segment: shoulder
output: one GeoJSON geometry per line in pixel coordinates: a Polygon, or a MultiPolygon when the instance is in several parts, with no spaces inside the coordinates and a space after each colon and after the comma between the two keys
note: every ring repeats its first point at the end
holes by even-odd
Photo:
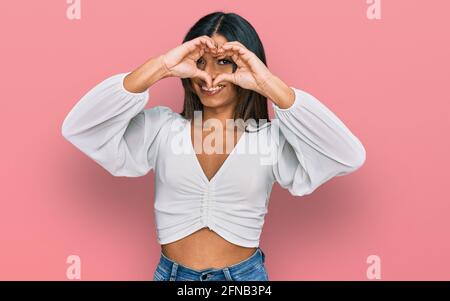
{"type": "Polygon", "coordinates": [[[173,111],[170,107],[161,105],[157,105],[159,106],[154,106],[150,108],[144,109],[143,113],[144,112],[147,118],[153,118],[168,120],[180,120],[185,118],[179,113],[173,111]]]}
{"type": "Polygon", "coordinates": [[[150,108],[142,110],[144,115],[146,123],[151,127],[165,128],[169,129],[178,124],[183,124],[186,120],[180,113],[173,111],[169,106],[157,105],[159,106],[154,106],[150,108]]]}

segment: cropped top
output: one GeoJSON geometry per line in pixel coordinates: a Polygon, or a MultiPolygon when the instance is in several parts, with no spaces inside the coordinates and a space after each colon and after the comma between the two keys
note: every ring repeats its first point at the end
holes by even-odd
{"type": "Polygon", "coordinates": [[[154,213],[158,243],[165,244],[176,241],[206,226],[231,243],[245,247],[258,247],[272,187],[275,182],[295,196],[307,195],[329,179],[355,171],[364,163],[366,154],[363,145],[335,114],[310,94],[294,87],[290,87],[295,93],[295,101],[290,108],[281,108],[272,102],[275,117],[263,125],[248,123],[244,132],[216,174],[209,181],[204,173],[197,158],[191,140],[190,121],[166,106],[155,106],[145,109],[152,88],[140,93],[134,93],[126,90],[123,84],[124,78],[130,71],[109,76],[91,89],[78,101],[65,118],[61,128],[63,137],[114,176],[136,177],[146,175],[150,170],[154,170],[154,213]]]}

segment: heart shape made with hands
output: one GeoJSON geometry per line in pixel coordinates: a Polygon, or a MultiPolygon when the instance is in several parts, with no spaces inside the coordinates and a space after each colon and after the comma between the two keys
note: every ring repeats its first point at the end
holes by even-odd
{"type": "MultiPolygon", "coordinates": [[[[203,50],[204,53],[208,53],[211,54],[212,57],[216,58],[222,56],[224,53],[225,55],[225,49],[221,48],[223,47],[218,47],[217,42],[214,46],[214,48],[209,47],[205,47],[203,50]]],[[[208,81],[206,82],[210,82],[212,87],[213,87],[217,86],[218,82],[214,84],[214,80],[209,73],[203,72],[202,72],[204,77],[207,77],[208,81]]],[[[233,65],[237,64],[234,61],[233,60],[233,65]]],[[[199,70],[203,71],[204,70],[199,69],[199,70]]],[[[216,79],[218,77],[217,75],[216,79]]],[[[206,80],[204,79],[203,79],[204,81],[206,80]]]]}
{"type": "Polygon", "coordinates": [[[195,61],[205,53],[210,53],[213,57],[222,56],[229,57],[233,64],[233,73],[219,73],[213,80],[210,74],[201,69],[196,66],[198,71],[195,77],[199,78],[210,87],[216,87],[219,83],[228,82],[246,89],[253,90],[257,92],[262,92],[262,88],[271,77],[271,74],[266,65],[251,51],[247,49],[244,45],[237,41],[227,42],[219,46],[215,42],[203,41],[199,53],[197,53],[195,61]]]}
{"type": "MultiPolygon", "coordinates": [[[[203,55],[203,53],[209,53],[213,58],[220,57],[227,58],[232,62],[233,68],[233,73],[220,73],[213,79],[210,74],[205,72],[198,68],[202,75],[203,76],[199,76],[203,81],[207,83],[211,83],[211,87],[216,87],[219,83],[228,82],[237,85],[241,85],[243,80],[248,82],[248,76],[247,72],[250,70],[246,66],[246,60],[241,57],[245,53],[240,49],[236,49],[235,45],[228,43],[223,44],[219,47],[216,42],[213,44],[205,43],[201,49],[200,54],[203,55]]],[[[243,46],[242,44],[239,46],[243,46]]]]}

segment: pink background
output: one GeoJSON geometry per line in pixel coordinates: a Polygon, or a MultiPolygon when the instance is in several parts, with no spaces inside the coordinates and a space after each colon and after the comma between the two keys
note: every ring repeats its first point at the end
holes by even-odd
{"type": "MultiPolygon", "coordinates": [[[[369,20],[366,16],[366,0],[218,1],[119,1],[82,1],[81,21],[66,19],[66,1],[48,1],[2,1],[0,5],[2,106],[1,113],[2,141],[0,207],[0,280],[66,280],[66,258],[73,254],[81,257],[81,280],[151,280],[159,255],[159,246],[156,241],[153,214],[153,172],[142,178],[114,178],[62,138],[60,128],[64,117],[84,93],[107,76],[131,70],[149,58],[167,51],[180,43],[190,26],[202,16],[216,10],[239,13],[253,24],[264,43],[270,69],[287,83],[312,93],[338,115],[366,147],[367,155],[365,165],[351,175],[332,179],[307,197],[294,197],[276,185],[273,191],[261,242],[271,280],[366,280],[367,256],[379,255],[382,280],[450,280],[450,206],[448,188],[449,153],[450,47],[449,20],[450,2],[445,0],[423,1],[410,0],[382,1],[382,20],[369,20]]],[[[179,79],[170,78],[153,85],[150,106],[163,104],[181,111],[183,90],[179,79]]]]}

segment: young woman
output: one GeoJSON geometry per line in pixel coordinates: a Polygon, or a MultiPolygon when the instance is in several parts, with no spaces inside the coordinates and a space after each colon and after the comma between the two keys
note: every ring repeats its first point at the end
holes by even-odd
{"type": "Polygon", "coordinates": [[[268,280],[264,253],[258,245],[272,187],[275,181],[295,196],[310,194],[319,186],[333,177],[348,174],[359,168],[365,162],[365,148],[336,115],[314,97],[306,92],[288,85],[268,69],[262,44],[254,28],[245,19],[234,13],[215,12],[202,17],[189,31],[182,44],[165,53],[151,58],[133,71],[112,75],[95,86],[74,106],[63,122],[62,133],[67,140],[115,176],[139,177],[153,169],[155,173],[155,193],[154,206],[158,241],[161,246],[160,261],[153,275],[155,280],[268,280]],[[178,113],[165,106],[154,106],[144,110],[149,98],[149,88],[161,79],[174,76],[180,78],[185,91],[183,112],[178,113]],[[268,98],[272,103],[276,118],[269,120],[267,104],[268,98]]]}

